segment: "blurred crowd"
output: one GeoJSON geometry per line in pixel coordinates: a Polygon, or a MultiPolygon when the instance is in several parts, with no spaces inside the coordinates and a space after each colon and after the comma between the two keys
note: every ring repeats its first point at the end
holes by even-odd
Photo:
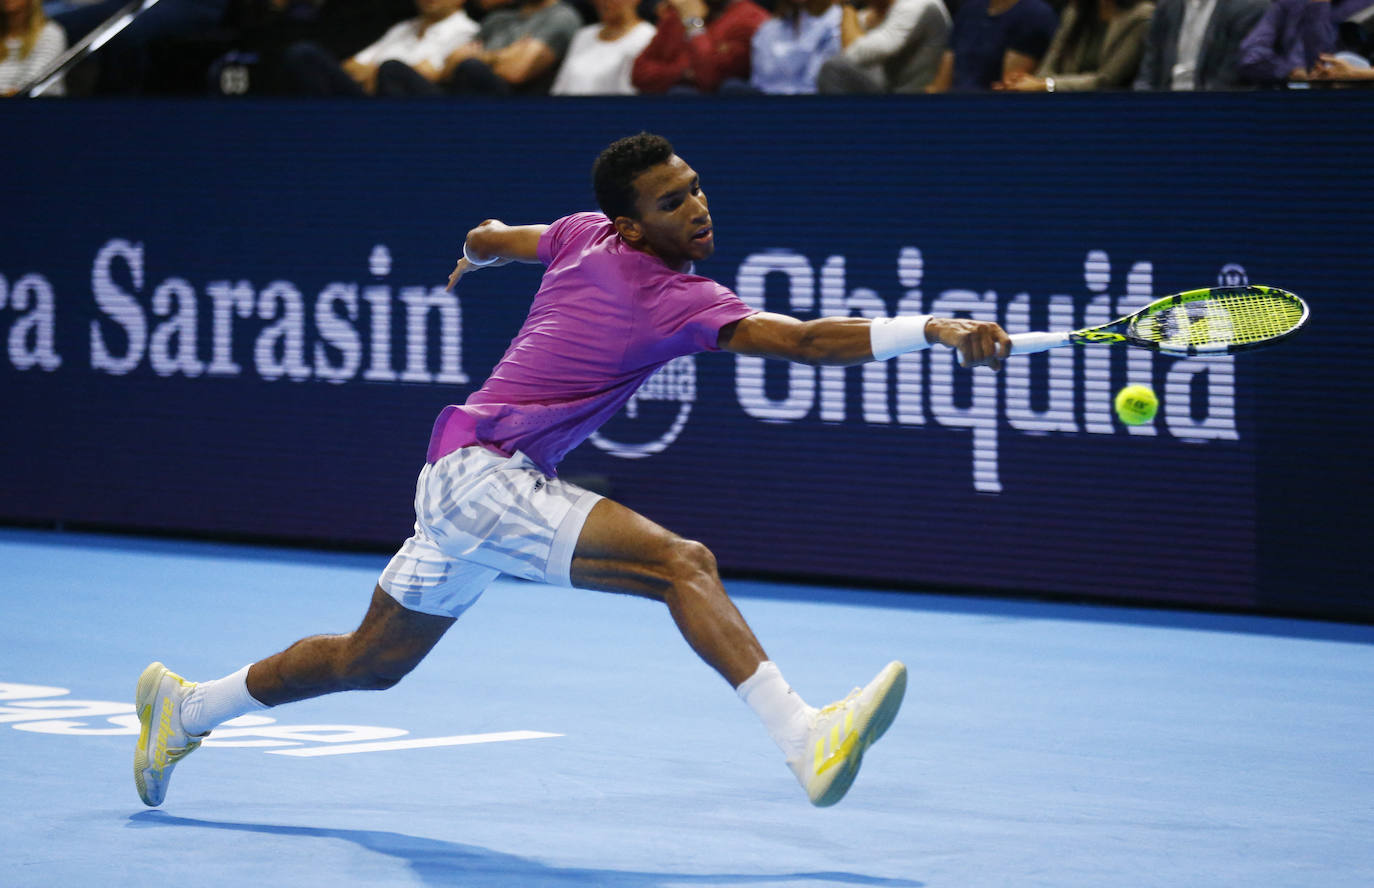
{"type": "Polygon", "coordinates": [[[78,61],[42,91],[42,95],[270,95],[343,96],[936,93],[989,91],[1208,90],[1374,84],[1374,0],[815,0],[155,0],[2,0],[5,34],[0,53],[0,95],[13,95],[58,63],[70,49],[78,61]],[[93,52],[81,51],[105,37],[110,20],[142,4],[142,12],[93,52]]]}

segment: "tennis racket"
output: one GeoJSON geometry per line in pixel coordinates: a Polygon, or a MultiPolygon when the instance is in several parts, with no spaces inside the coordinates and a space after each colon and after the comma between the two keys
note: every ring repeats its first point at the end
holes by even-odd
{"type": "Polygon", "coordinates": [[[1133,313],[1101,326],[1062,332],[1035,332],[1011,334],[1012,355],[1033,353],[1071,344],[1113,345],[1125,344],[1177,356],[1211,356],[1228,354],[1276,343],[1297,332],[1309,319],[1309,308],[1301,298],[1285,290],[1264,286],[1231,286],[1198,289],[1163,297],[1133,313]]]}

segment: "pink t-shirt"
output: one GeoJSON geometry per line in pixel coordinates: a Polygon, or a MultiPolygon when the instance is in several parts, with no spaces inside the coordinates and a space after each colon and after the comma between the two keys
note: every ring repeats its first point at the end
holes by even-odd
{"type": "Polygon", "coordinates": [[[603,213],[577,213],[554,222],[539,240],[538,257],[548,267],[524,324],[485,384],[461,405],[444,407],[435,425],[427,457],[431,463],[461,447],[479,444],[509,455],[521,451],[551,477],[562,457],[615,414],[649,376],[675,357],[716,349],[719,328],[755,313],[729,289],[711,279],[670,269],[660,259],[626,246],[603,213]]]}

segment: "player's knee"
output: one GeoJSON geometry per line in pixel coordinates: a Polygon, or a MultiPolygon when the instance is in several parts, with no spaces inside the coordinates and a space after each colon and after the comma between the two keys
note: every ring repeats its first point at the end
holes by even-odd
{"type": "Polygon", "coordinates": [[[342,672],[342,680],[346,687],[355,690],[387,690],[399,683],[413,668],[413,664],[400,662],[376,656],[361,656],[349,661],[342,672]]]}
{"type": "Polygon", "coordinates": [[[371,668],[359,668],[350,671],[345,677],[345,682],[349,689],[356,690],[386,690],[395,686],[404,677],[404,673],[397,674],[371,668]]]}
{"type": "Polygon", "coordinates": [[[671,548],[670,562],[672,577],[679,582],[692,582],[702,579],[715,580],[718,575],[716,558],[709,548],[698,541],[680,538],[673,541],[671,548]]]}

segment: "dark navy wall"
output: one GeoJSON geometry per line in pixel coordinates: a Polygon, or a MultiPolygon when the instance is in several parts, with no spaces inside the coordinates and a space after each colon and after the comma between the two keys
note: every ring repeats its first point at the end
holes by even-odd
{"type": "Polygon", "coordinates": [[[451,298],[440,291],[468,227],[488,217],[530,223],[593,207],[587,175],[594,155],[613,138],[645,127],[666,134],[702,176],[717,226],[718,254],[701,267],[758,305],[808,318],[822,313],[971,312],[1019,329],[1103,321],[1155,295],[1230,280],[1279,285],[1308,297],[1315,317],[1307,334],[1277,349],[1213,362],[1070,350],[1018,361],[1008,372],[967,374],[940,351],[850,370],[821,370],[704,354],[674,366],[562,466],[670,527],[709,543],[727,570],[1374,618],[1365,549],[1369,544],[1369,249],[1374,229],[1374,184],[1361,159],[1374,138],[1367,96],[1337,93],[934,97],[919,101],[528,101],[504,103],[8,103],[0,108],[6,233],[0,245],[0,519],[393,545],[409,534],[411,492],[435,413],[477,387],[519,325],[539,269],[515,266],[474,273],[451,298]],[[1164,404],[1154,424],[1131,431],[1111,418],[1110,395],[1129,380],[1153,383],[1164,404]]]}

